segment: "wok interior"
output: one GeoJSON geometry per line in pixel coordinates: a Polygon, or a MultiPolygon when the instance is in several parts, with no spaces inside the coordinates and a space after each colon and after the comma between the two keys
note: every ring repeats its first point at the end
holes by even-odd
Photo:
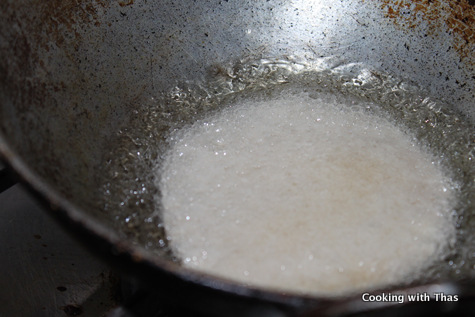
{"type": "MultiPolygon", "coordinates": [[[[157,102],[150,102],[152,97],[172,95],[166,109],[171,122],[162,121],[163,137],[171,129],[208,111],[179,103],[181,97],[188,92],[179,87],[191,87],[212,77],[233,81],[239,61],[268,60],[288,60],[334,69],[342,65],[356,65],[363,63],[382,72],[410,81],[453,106],[462,120],[473,123],[475,104],[474,38],[469,33],[473,28],[473,19],[467,19],[475,11],[468,3],[450,4],[443,2],[404,1],[391,5],[384,2],[330,1],[239,2],[187,1],[178,3],[171,1],[144,2],[119,1],[106,4],[98,0],[59,1],[7,1],[2,6],[0,36],[0,78],[1,82],[0,127],[3,148],[11,149],[14,155],[5,158],[13,161],[17,154],[33,172],[85,212],[86,216],[96,218],[116,235],[129,239],[140,248],[148,240],[133,232],[144,224],[118,225],[118,214],[98,203],[104,193],[104,178],[114,180],[104,167],[110,162],[110,142],[136,123],[137,111],[157,102]]],[[[147,238],[163,239],[163,231],[158,230],[155,236],[147,238]]],[[[473,215],[469,214],[464,216],[469,224],[473,215]]],[[[157,225],[158,220],[153,218],[149,225],[157,225]]],[[[172,258],[167,250],[163,256],[172,258]]]]}

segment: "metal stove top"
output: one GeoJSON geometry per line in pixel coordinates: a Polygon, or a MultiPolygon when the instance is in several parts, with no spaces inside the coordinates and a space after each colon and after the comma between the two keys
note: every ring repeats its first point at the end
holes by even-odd
{"type": "Polygon", "coordinates": [[[0,279],[0,317],[15,316],[62,316],[104,316],[116,306],[117,279],[110,268],[92,255],[80,244],[72,238],[32,199],[21,185],[16,185],[0,194],[0,264],[0,271],[2,275],[0,279]]]}

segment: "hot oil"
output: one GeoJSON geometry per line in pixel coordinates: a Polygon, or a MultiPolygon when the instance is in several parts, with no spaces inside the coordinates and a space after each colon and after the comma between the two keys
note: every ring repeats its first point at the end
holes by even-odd
{"type": "Polygon", "coordinates": [[[261,60],[256,62],[243,62],[225,67],[221,66],[211,69],[206,83],[184,85],[145,101],[135,109],[132,124],[119,132],[108,157],[102,180],[104,191],[102,205],[106,215],[114,214],[113,223],[127,238],[157,254],[168,256],[177,261],[171,251],[160,216],[160,205],[155,198],[160,196],[154,177],[166,155],[167,150],[173,142],[174,132],[223,108],[247,100],[271,100],[283,96],[303,94],[317,98],[322,94],[333,94],[349,101],[348,106],[389,120],[415,138],[421,147],[426,148],[433,156],[434,164],[440,166],[452,179],[451,184],[458,197],[452,211],[457,229],[457,240],[443,256],[427,270],[427,274],[417,277],[421,281],[441,277],[461,277],[475,274],[475,261],[474,238],[469,229],[475,225],[473,202],[473,180],[475,173],[473,165],[473,128],[468,120],[444,103],[431,98],[414,84],[377,72],[359,64],[343,65],[337,68],[322,67],[322,63],[299,63],[282,60],[261,60]]]}

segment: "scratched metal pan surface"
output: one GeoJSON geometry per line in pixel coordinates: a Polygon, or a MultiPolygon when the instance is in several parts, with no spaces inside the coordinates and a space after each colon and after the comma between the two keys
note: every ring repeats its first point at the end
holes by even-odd
{"type": "MultiPolygon", "coordinates": [[[[472,124],[471,135],[475,116],[475,7],[467,0],[455,1],[343,1],[325,0],[239,1],[51,0],[3,0],[0,7],[0,153],[5,161],[66,226],[79,233],[88,244],[131,273],[159,285],[168,298],[185,299],[206,312],[212,305],[216,315],[224,311],[236,313],[266,311],[275,315],[300,312],[311,306],[328,314],[341,314],[342,310],[330,308],[334,302],[347,313],[370,309],[342,299],[325,299],[274,292],[237,285],[231,282],[184,269],[165,252],[149,250],[142,235],[133,233],[142,225],[129,225],[111,208],[106,210],[99,203],[103,190],[104,168],[107,164],[111,140],[125,130],[152,96],[175,92],[178,99],[185,91],[176,88],[206,80],[210,75],[219,73],[232,81],[237,66],[247,61],[297,61],[296,65],[305,65],[309,61],[332,70],[348,67],[359,76],[366,76],[359,64],[375,71],[407,80],[450,105],[472,124]]],[[[456,289],[461,285],[450,282],[436,287],[456,289]]],[[[167,109],[172,118],[179,107],[167,109]]]]}

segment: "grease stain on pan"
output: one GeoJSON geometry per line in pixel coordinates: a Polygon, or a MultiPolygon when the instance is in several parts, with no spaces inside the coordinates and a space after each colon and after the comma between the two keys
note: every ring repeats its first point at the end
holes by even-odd
{"type": "Polygon", "coordinates": [[[53,0],[49,1],[40,1],[32,2],[30,6],[26,6],[21,2],[12,2],[7,5],[4,13],[13,29],[12,34],[16,33],[16,36],[25,42],[23,46],[33,47],[28,50],[26,55],[34,61],[40,60],[37,47],[49,51],[51,43],[59,47],[71,45],[76,49],[79,47],[80,33],[78,29],[82,25],[91,25],[100,26],[99,15],[100,8],[105,8],[109,6],[108,2],[101,0],[80,0],[74,1],[53,0]]]}
{"type": "Polygon", "coordinates": [[[73,2],[57,0],[53,0],[41,5],[39,19],[44,22],[39,25],[44,25],[44,31],[52,37],[55,43],[59,46],[65,42],[65,34],[64,29],[70,34],[74,35],[75,38],[81,38],[78,32],[75,27],[84,23],[92,24],[96,26],[100,25],[98,18],[98,7],[106,7],[107,5],[106,1],[93,0],[73,2]]]}
{"type": "Polygon", "coordinates": [[[427,0],[402,0],[396,1],[382,0],[381,8],[385,11],[385,16],[393,20],[395,24],[405,28],[411,29],[416,27],[423,21],[429,24],[428,35],[435,36],[437,31],[441,28],[447,28],[447,31],[454,34],[454,40],[453,47],[459,54],[461,58],[467,61],[471,64],[475,64],[473,57],[475,48],[475,9],[471,3],[465,0],[449,1],[427,0]]]}
{"type": "Polygon", "coordinates": [[[119,0],[119,5],[122,7],[126,6],[131,5],[134,3],[134,0],[119,0]]]}

